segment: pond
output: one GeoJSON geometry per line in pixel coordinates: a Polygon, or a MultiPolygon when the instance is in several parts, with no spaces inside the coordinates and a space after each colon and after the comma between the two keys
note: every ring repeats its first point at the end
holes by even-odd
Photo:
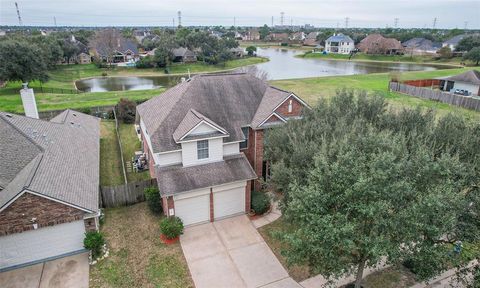
{"type": "Polygon", "coordinates": [[[300,78],[345,75],[365,74],[374,73],[383,73],[395,71],[428,71],[440,69],[452,68],[451,66],[443,65],[427,65],[411,63],[402,63],[347,61],[323,59],[319,58],[302,58],[294,56],[304,53],[301,51],[288,49],[274,48],[266,48],[268,49],[259,48],[256,55],[268,58],[271,61],[255,65],[260,69],[267,73],[270,80],[300,78]]]}
{"type": "MultiPolygon", "coordinates": [[[[257,55],[269,58],[270,61],[255,65],[260,69],[264,71],[268,74],[268,79],[272,80],[298,78],[315,77],[377,73],[382,73],[394,71],[429,71],[439,69],[453,68],[452,66],[428,64],[402,63],[372,62],[348,61],[343,61],[313,58],[300,58],[295,56],[304,52],[297,50],[274,48],[258,48],[257,55]]],[[[170,87],[180,82],[182,76],[142,76],[120,77],[103,77],[84,79],[75,82],[77,89],[88,92],[120,91],[153,89],[161,87],[170,87]]]]}

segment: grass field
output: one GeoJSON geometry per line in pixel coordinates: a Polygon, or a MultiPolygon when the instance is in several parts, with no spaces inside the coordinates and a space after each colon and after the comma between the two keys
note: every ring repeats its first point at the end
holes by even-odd
{"type": "MultiPolygon", "coordinates": [[[[122,67],[118,67],[111,69],[101,69],[92,64],[86,65],[70,65],[58,66],[58,68],[50,73],[50,80],[45,83],[41,83],[37,81],[30,82],[28,86],[34,89],[39,111],[71,109],[78,109],[88,107],[114,105],[118,102],[120,98],[127,98],[133,100],[146,100],[158,95],[166,89],[164,88],[155,89],[149,90],[100,92],[92,93],[82,93],[78,94],[74,93],[75,87],[74,83],[77,79],[101,76],[103,72],[110,76],[127,76],[166,75],[163,69],[141,69],[122,67]],[[73,90],[62,93],[42,93],[40,87],[47,89],[51,88],[56,89],[66,89],[73,90]]],[[[232,60],[220,65],[210,65],[202,63],[182,64],[175,64],[171,66],[170,73],[175,74],[186,74],[190,69],[190,73],[211,72],[234,69],[240,67],[268,61],[267,59],[259,57],[247,57],[245,58],[232,60]]],[[[21,82],[8,82],[5,88],[0,88],[0,111],[4,111],[16,113],[23,113],[23,108],[20,96],[18,91],[21,87],[21,82]]]]}
{"type": "Polygon", "coordinates": [[[124,288],[137,287],[158,287],[185,288],[194,287],[180,244],[165,245],[161,242],[159,224],[161,217],[155,216],[150,213],[145,202],[126,207],[105,209],[105,221],[100,230],[105,236],[110,253],[109,257],[101,261],[90,268],[90,287],[113,287],[124,288]]]}
{"type": "Polygon", "coordinates": [[[120,150],[117,139],[115,129],[115,122],[112,120],[101,120],[100,159],[100,186],[110,186],[124,184],[124,181],[122,169],[122,164],[120,158],[120,150]]]}
{"type": "MultiPolygon", "coordinates": [[[[425,55],[426,56],[415,55],[411,56],[406,54],[402,55],[372,55],[361,53],[357,53],[350,61],[369,61],[392,62],[406,62],[423,63],[442,64],[459,65],[462,61],[462,57],[456,57],[448,59],[434,59],[434,57],[425,55]]],[[[297,56],[299,57],[310,58],[321,58],[335,60],[349,60],[350,55],[346,54],[336,54],[330,53],[325,55],[321,53],[311,53],[307,52],[307,53],[297,56]]]]}
{"type": "MultiPolygon", "coordinates": [[[[480,120],[480,113],[444,103],[414,97],[388,91],[388,83],[391,76],[387,73],[381,73],[377,74],[367,74],[346,76],[323,77],[299,79],[292,79],[271,81],[272,85],[295,93],[311,105],[315,105],[319,99],[332,97],[339,88],[360,89],[372,92],[378,91],[386,97],[390,105],[395,108],[414,107],[431,108],[437,110],[439,116],[448,113],[457,113],[463,115],[466,119],[480,120]]],[[[455,69],[451,69],[431,71],[411,72],[406,72],[401,74],[402,80],[431,78],[458,74],[473,68],[459,68],[455,69]]]]}

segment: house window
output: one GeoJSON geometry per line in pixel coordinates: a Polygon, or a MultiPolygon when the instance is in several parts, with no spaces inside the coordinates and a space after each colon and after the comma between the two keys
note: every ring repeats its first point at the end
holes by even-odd
{"type": "Polygon", "coordinates": [[[249,130],[249,128],[247,127],[243,127],[241,128],[245,138],[246,139],[242,142],[240,142],[240,149],[246,149],[248,146],[249,130]]]}
{"type": "Polygon", "coordinates": [[[289,100],[288,109],[288,113],[292,113],[293,108],[292,104],[292,100],[289,100]]]}
{"type": "Polygon", "coordinates": [[[200,159],[205,159],[209,157],[209,147],[208,140],[199,140],[201,141],[197,141],[197,158],[200,159]]]}

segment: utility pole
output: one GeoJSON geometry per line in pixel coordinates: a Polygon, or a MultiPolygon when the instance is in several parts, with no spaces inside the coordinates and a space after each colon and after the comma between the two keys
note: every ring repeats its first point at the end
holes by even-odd
{"type": "Polygon", "coordinates": [[[280,13],[281,15],[281,20],[280,23],[281,21],[281,26],[284,26],[284,14],[286,13],[282,12],[280,13]]]}
{"type": "Polygon", "coordinates": [[[20,13],[17,2],[15,2],[16,10],[18,18],[19,24],[19,26],[23,26],[23,23],[21,18],[20,13]]]}
{"type": "Polygon", "coordinates": [[[181,19],[182,15],[181,17],[181,11],[179,11],[177,12],[178,18],[178,27],[181,27],[182,23],[181,25],[181,19]]]}
{"type": "Polygon", "coordinates": [[[433,21],[433,29],[436,29],[437,19],[437,17],[435,17],[433,21]]]}
{"type": "Polygon", "coordinates": [[[397,28],[398,28],[398,26],[399,18],[394,18],[394,27],[397,28]]]}
{"type": "Polygon", "coordinates": [[[345,28],[348,29],[349,22],[350,18],[348,17],[346,17],[345,20],[345,28]]]}

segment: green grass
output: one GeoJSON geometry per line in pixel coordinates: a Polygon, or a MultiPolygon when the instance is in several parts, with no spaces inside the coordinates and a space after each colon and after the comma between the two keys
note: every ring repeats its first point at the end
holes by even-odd
{"type": "MultiPolygon", "coordinates": [[[[369,61],[392,62],[405,62],[424,63],[447,64],[459,65],[462,61],[462,57],[456,57],[448,59],[438,59],[438,60],[431,56],[425,55],[385,55],[373,55],[361,53],[357,53],[350,61],[369,61]]],[[[310,53],[308,52],[297,57],[312,58],[319,58],[335,60],[349,60],[350,55],[346,54],[338,54],[330,53],[325,55],[321,53],[310,53]]]]}
{"type": "MultiPolygon", "coordinates": [[[[141,143],[136,135],[134,124],[125,124],[121,123],[119,127],[119,135],[121,140],[124,162],[130,161],[134,155],[134,152],[142,149],[141,143]]],[[[132,171],[127,171],[127,182],[133,182],[150,179],[150,175],[148,171],[149,170],[137,173],[132,171]]]]}
{"type": "MultiPolygon", "coordinates": [[[[270,81],[272,85],[295,93],[311,105],[315,105],[320,98],[329,98],[335,95],[337,89],[344,88],[365,90],[371,92],[380,92],[384,95],[391,106],[395,109],[406,107],[418,107],[435,109],[440,116],[449,113],[457,113],[464,116],[467,119],[476,120],[480,120],[480,113],[474,111],[435,101],[413,97],[394,92],[388,92],[388,83],[391,76],[387,73],[380,73],[376,74],[367,74],[347,76],[340,76],[294,79],[270,81]]],[[[457,74],[462,73],[471,68],[458,68],[456,69],[450,69],[430,71],[424,71],[406,72],[401,74],[402,80],[411,79],[419,79],[432,78],[457,74]]]]}
{"type": "MultiPolygon", "coordinates": [[[[118,67],[110,69],[102,69],[98,68],[93,64],[85,65],[66,65],[58,66],[56,70],[49,72],[50,80],[45,83],[41,83],[38,81],[31,81],[28,86],[34,89],[39,111],[74,109],[99,106],[108,106],[117,104],[120,98],[127,98],[131,100],[146,100],[158,95],[166,89],[164,88],[148,90],[103,92],[72,94],[56,93],[42,93],[41,87],[46,88],[75,90],[75,81],[79,79],[85,78],[102,76],[104,72],[109,76],[129,76],[166,75],[163,69],[142,69],[123,67],[118,67]]],[[[171,70],[171,74],[186,74],[189,69],[191,73],[210,72],[233,69],[244,66],[269,61],[265,58],[257,57],[244,57],[246,58],[232,60],[220,65],[210,65],[203,63],[179,64],[172,65],[171,70]]],[[[16,81],[7,83],[5,88],[0,88],[0,111],[5,111],[15,113],[23,113],[23,108],[19,92],[22,82],[16,81]]]]}
{"type": "Polygon", "coordinates": [[[193,282],[189,274],[188,267],[179,243],[168,245],[163,244],[160,239],[159,222],[161,218],[153,215],[149,212],[146,203],[141,203],[126,207],[105,209],[105,221],[100,230],[105,236],[111,255],[90,268],[90,287],[120,287],[163,287],[182,288],[194,287],[193,282]]]}
{"type": "Polygon", "coordinates": [[[102,120],[101,123],[100,154],[100,182],[101,186],[108,186],[119,185],[124,184],[124,179],[122,169],[122,164],[120,158],[120,150],[117,139],[115,129],[115,122],[112,120],[102,120]]]}

